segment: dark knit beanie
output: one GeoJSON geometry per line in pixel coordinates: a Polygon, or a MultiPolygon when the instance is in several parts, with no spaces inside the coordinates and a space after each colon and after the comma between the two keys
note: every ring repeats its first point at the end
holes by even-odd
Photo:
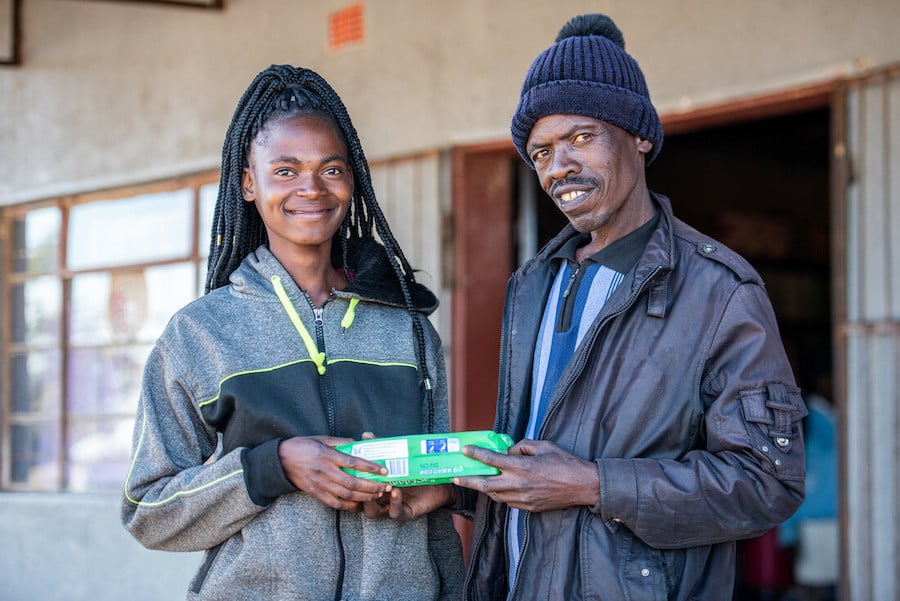
{"type": "Polygon", "coordinates": [[[526,152],[526,143],[536,121],[545,116],[556,114],[572,114],[592,117],[612,124],[652,142],[653,147],[647,156],[646,165],[650,164],[657,156],[662,146],[663,132],[660,121],[650,98],[643,74],[637,63],[624,49],[625,43],[621,32],[610,18],[601,14],[576,16],[562,27],[554,44],[541,53],[533,62],[524,81],[519,102],[511,124],[512,139],[517,150],[528,165],[533,164],[526,152]]]}

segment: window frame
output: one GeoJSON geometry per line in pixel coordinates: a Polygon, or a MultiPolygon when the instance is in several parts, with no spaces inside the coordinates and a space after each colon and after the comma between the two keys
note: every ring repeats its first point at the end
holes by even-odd
{"type": "MultiPolygon", "coordinates": [[[[0,420],[0,492],[70,492],[70,473],[73,466],[69,453],[70,421],[68,402],[70,385],[68,369],[71,347],[70,317],[72,308],[72,280],[77,276],[95,273],[112,274],[175,264],[190,263],[195,267],[194,298],[203,294],[204,284],[200,276],[205,266],[209,240],[209,232],[199,232],[201,213],[201,192],[203,188],[219,182],[219,169],[148,183],[112,188],[100,191],[69,195],[20,204],[0,207],[0,321],[0,420]],[[190,245],[186,255],[142,262],[70,270],[67,264],[68,239],[70,231],[70,215],[73,208],[84,204],[123,200],[148,194],[174,192],[187,189],[192,190],[190,245]],[[32,486],[12,481],[12,427],[43,421],[45,417],[26,414],[17,416],[13,411],[11,357],[41,350],[57,350],[59,354],[60,391],[58,401],[56,453],[54,464],[57,470],[52,488],[32,486]],[[57,347],[26,341],[14,342],[12,328],[12,304],[14,287],[35,279],[50,276],[60,282],[60,316],[57,347]],[[55,268],[51,271],[29,272],[14,272],[16,250],[12,234],[15,220],[22,219],[31,211],[57,207],[60,212],[59,236],[55,268]]],[[[129,417],[117,412],[78,418],[87,422],[101,423],[103,419],[129,417]]],[[[113,342],[103,345],[109,348],[122,347],[120,343],[113,342]]]]}

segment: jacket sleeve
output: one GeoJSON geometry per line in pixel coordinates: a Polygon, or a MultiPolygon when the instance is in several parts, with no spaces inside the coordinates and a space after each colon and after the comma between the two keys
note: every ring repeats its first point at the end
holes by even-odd
{"type": "Polygon", "coordinates": [[[239,449],[213,459],[217,445],[217,434],[203,422],[199,408],[181,374],[187,373],[177,365],[173,354],[158,343],[147,360],[134,430],[131,465],[127,476],[121,510],[121,518],[125,527],[140,543],[149,548],[172,551],[194,551],[212,548],[238,531],[264,508],[253,503],[246,487],[242,456],[248,449],[239,449]]]}
{"type": "Polygon", "coordinates": [[[649,545],[659,548],[681,548],[755,536],[767,531],[792,515],[804,498],[805,456],[800,427],[806,411],[781,342],[772,307],[762,287],[754,283],[739,284],[724,310],[710,346],[699,394],[705,408],[703,446],[689,451],[677,461],[642,458],[597,460],[601,483],[601,500],[595,508],[611,529],[623,524],[649,545]]]}

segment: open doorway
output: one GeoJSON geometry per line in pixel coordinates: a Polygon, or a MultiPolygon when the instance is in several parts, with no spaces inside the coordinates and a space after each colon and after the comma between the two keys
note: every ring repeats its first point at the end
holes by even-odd
{"type": "MultiPolygon", "coordinates": [[[[775,310],[784,344],[807,403],[815,392],[833,403],[832,391],[823,389],[830,380],[832,348],[831,273],[829,187],[830,110],[826,107],[807,111],[700,130],[667,138],[661,155],[647,171],[650,188],[670,197],[677,216],[743,255],[761,273],[775,310]]],[[[743,601],[791,599],[798,570],[802,581],[802,569],[796,564],[796,529],[791,524],[756,539],[739,543],[739,574],[734,598],[743,601]]],[[[812,566],[826,574],[829,570],[826,566],[812,566]]],[[[809,503],[825,504],[813,498],[809,503]]]]}

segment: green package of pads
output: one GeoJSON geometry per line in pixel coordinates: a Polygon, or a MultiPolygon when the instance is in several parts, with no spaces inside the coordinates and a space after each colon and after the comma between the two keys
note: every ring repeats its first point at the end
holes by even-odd
{"type": "Polygon", "coordinates": [[[389,483],[399,487],[427,485],[446,483],[459,476],[489,476],[499,474],[499,470],[462,454],[461,449],[468,445],[483,447],[496,452],[504,453],[514,444],[510,436],[490,431],[466,431],[462,432],[391,437],[363,440],[337,446],[337,450],[386,466],[389,470],[386,476],[350,469],[344,470],[355,476],[389,483]]]}

